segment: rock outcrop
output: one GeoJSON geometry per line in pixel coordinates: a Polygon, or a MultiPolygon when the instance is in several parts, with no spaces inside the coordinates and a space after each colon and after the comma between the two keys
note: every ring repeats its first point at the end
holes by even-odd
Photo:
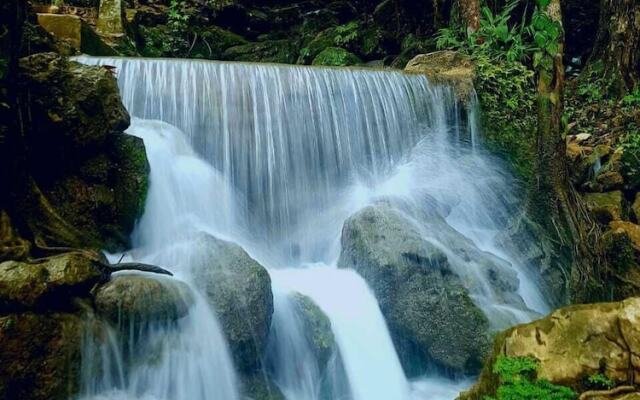
{"type": "Polygon", "coordinates": [[[420,74],[426,75],[434,83],[453,85],[459,98],[465,102],[469,102],[474,91],[475,67],[470,58],[454,51],[440,51],[431,53],[419,55],[409,61],[404,70],[409,73],[420,74]]]}
{"type": "Polygon", "coordinates": [[[294,303],[297,314],[301,317],[305,332],[307,333],[307,339],[309,346],[312,350],[319,365],[322,370],[326,367],[329,360],[336,348],[335,338],[333,334],[330,321],[320,308],[308,297],[295,292],[292,300],[294,303]]]}
{"type": "MultiPolygon", "coordinates": [[[[460,400],[480,400],[488,396],[494,396],[498,385],[498,377],[493,371],[493,365],[499,356],[510,357],[532,357],[539,361],[538,379],[546,380],[554,384],[570,387],[577,393],[583,393],[589,390],[589,377],[599,374],[604,376],[616,386],[622,387],[635,384],[640,377],[640,360],[640,298],[631,298],[621,302],[571,306],[556,311],[543,319],[509,329],[496,338],[493,350],[478,381],[471,389],[460,396],[460,400]]],[[[590,395],[583,398],[617,399],[601,394],[600,397],[590,395]]]]}
{"type": "Polygon", "coordinates": [[[248,255],[239,245],[221,240],[209,235],[203,234],[196,240],[201,252],[190,260],[195,282],[205,293],[212,307],[216,312],[227,340],[237,368],[243,373],[252,373],[260,367],[266,345],[273,312],[273,300],[270,277],[266,269],[248,255]]]}
{"type": "Polygon", "coordinates": [[[422,238],[416,227],[399,213],[384,203],[365,208],[347,220],[342,231],[342,252],[339,262],[340,268],[352,268],[361,274],[374,291],[406,370],[413,372],[428,360],[432,360],[441,366],[454,371],[472,373],[479,370],[488,348],[487,336],[489,324],[484,314],[473,302],[459,275],[452,269],[447,257],[440,249],[422,238]]]}
{"type": "Polygon", "coordinates": [[[78,248],[87,247],[114,251],[126,248],[135,222],[142,214],[147,191],[149,167],[142,140],[122,133],[129,126],[129,116],[122,103],[114,76],[106,68],[85,66],[65,59],[55,53],[42,53],[22,59],[20,63],[20,82],[27,128],[24,136],[28,168],[33,177],[35,186],[27,189],[36,198],[34,206],[46,209],[46,218],[23,204],[23,219],[37,241],[51,245],[61,245],[78,248]]]}

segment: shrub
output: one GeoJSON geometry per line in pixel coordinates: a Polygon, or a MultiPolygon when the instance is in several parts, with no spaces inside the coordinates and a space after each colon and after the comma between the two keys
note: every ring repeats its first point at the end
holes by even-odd
{"type": "Polygon", "coordinates": [[[485,400],[574,400],[577,396],[570,388],[553,384],[548,381],[537,379],[537,372],[539,365],[537,360],[531,357],[504,357],[500,356],[494,365],[493,372],[498,375],[500,384],[496,392],[496,398],[486,397],[485,400]]]}

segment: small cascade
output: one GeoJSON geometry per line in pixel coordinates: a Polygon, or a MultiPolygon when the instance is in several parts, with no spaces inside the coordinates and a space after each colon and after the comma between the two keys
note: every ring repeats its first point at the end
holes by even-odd
{"type": "MultiPolygon", "coordinates": [[[[420,237],[443,253],[476,304],[497,330],[527,320],[549,309],[539,289],[538,278],[525,271],[519,255],[503,250],[497,238],[519,207],[512,179],[496,159],[485,153],[479,139],[476,107],[464,108],[449,88],[431,85],[424,76],[381,71],[241,64],[200,61],[78,57],[84,63],[115,66],[124,103],[134,118],[129,133],[144,138],[151,166],[151,184],[145,214],[133,234],[134,249],[128,257],[170,268],[183,282],[194,283],[194,264],[203,269],[196,238],[202,232],[240,245],[270,272],[275,305],[267,355],[266,372],[288,400],[447,400],[468,382],[448,380],[436,373],[410,380],[406,377],[377,300],[365,280],[352,270],[338,268],[344,221],[367,206],[385,203],[413,225],[420,237]],[[309,346],[307,333],[291,300],[299,293],[311,299],[329,319],[336,346],[329,362],[322,366],[309,346]],[[489,263],[513,278],[501,288],[483,272],[489,263]]],[[[195,392],[172,392],[175,399],[235,399],[238,388],[225,345],[212,311],[198,299],[191,312],[178,323],[147,333],[163,342],[187,340],[203,352],[180,351],[191,379],[202,379],[188,384],[195,392]],[[231,393],[227,398],[202,393],[203,384],[209,377],[231,393]],[[196,341],[205,330],[216,345],[196,341]],[[202,364],[210,356],[217,360],[215,366],[202,364]]],[[[88,377],[94,397],[113,387],[117,392],[164,399],[169,389],[152,390],[161,380],[188,380],[175,370],[147,365],[124,368],[123,351],[100,350],[113,355],[106,378],[88,377]]],[[[160,354],[169,358],[178,356],[169,348],[160,354]]],[[[115,339],[107,341],[107,348],[119,347],[115,339]]]]}

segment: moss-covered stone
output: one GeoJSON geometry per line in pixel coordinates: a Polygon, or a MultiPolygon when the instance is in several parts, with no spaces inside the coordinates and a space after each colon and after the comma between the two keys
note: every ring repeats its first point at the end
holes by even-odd
{"type": "Polygon", "coordinates": [[[313,59],[312,65],[319,66],[349,66],[362,64],[362,60],[357,56],[344,49],[336,47],[327,47],[313,59]]]}
{"type": "MultiPolygon", "coordinates": [[[[338,265],[342,268],[353,268],[366,280],[375,293],[404,367],[409,374],[421,373],[425,363],[432,362],[453,371],[473,373],[479,370],[488,348],[488,321],[484,314],[472,301],[460,278],[451,268],[446,255],[435,246],[423,239],[413,224],[385,204],[365,208],[347,220],[342,233],[342,251],[338,265]]],[[[465,252],[463,244],[460,251],[465,252]]]]}
{"type": "Polygon", "coordinates": [[[597,220],[603,224],[607,224],[612,221],[617,221],[622,219],[624,211],[623,207],[624,197],[622,191],[612,191],[614,192],[600,193],[588,193],[583,196],[584,201],[588,209],[594,216],[597,220]]]}
{"type": "Polygon", "coordinates": [[[320,367],[324,369],[335,349],[335,338],[332,331],[330,320],[314,302],[309,297],[296,293],[293,299],[298,314],[302,319],[309,344],[314,353],[320,367]]]}
{"type": "Polygon", "coordinates": [[[636,381],[639,377],[639,373],[635,365],[640,344],[640,298],[632,298],[621,302],[571,306],[556,311],[546,318],[510,329],[497,336],[493,350],[477,383],[467,392],[461,394],[459,400],[482,400],[489,396],[494,396],[499,383],[497,374],[492,371],[498,356],[513,357],[533,357],[539,361],[538,378],[546,380],[554,384],[570,387],[579,393],[587,390],[588,377],[601,373],[617,385],[636,381]]]}
{"type": "Polygon", "coordinates": [[[280,63],[292,64],[296,62],[298,55],[298,47],[296,43],[288,39],[280,40],[269,40],[261,42],[256,42],[232,47],[225,50],[221,59],[232,61],[263,62],[280,63]]]}
{"type": "Polygon", "coordinates": [[[158,322],[174,321],[186,315],[194,300],[191,291],[187,285],[179,281],[160,277],[151,277],[140,275],[118,275],[97,289],[94,294],[97,313],[116,326],[120,327],[126,332],[135,328],[137,324],[146,324],[158,322]]]}
{"type": "Polygon", "coordinates": [[[21,77],[25,92],[24,105],[29,104],[30,126],[25,135],[31,171],[48,204],[58,216],[82,233],[74,243],[65,243],[70,246],[86,246],[114,251],[126,248],[129,244],[129,236],[137,219],[142,215],[147,192],[149,168],[143,140],[122,133],[129,126],[129,116],[122,103],[114,75],[102,67],[91,67],[68,61],[52,53],[44,53],[21,59],[21,77]]]}
{"type": "Polygon", "coordinates": [[[82,24],[80,17],[72,15],[56,14],[38,14],[38,23],[46,30],[55,36],[56,38],[67,41],[72,47],[78,50],[81,48],[82,40],[81,28],[82,24]]]}
{"type": "Polygon", "coordinates": [[[266,269],[249,256],[241,247],[236,244],[224,241],[208,235],[203,234],[194,241],[198,252],[190,258],[196,284],[203,290],[221,322],[222,329],[226,337],[237,368],[243,373],[251,375],[260,367],[266,345],[273,312],[273,300],[270,277],[266,269]]]}
{"type": "Polygon", "coordinates": [[[247,40],[240,36],[234,33],[215,26],[211,26],[202,29],[197,32],[198,36],[189,57],[198,58],[211,59],[213,60],[222,59],[225,50],[235,46],[238,46],[247,44],[247,40]]]}
{"type": "Polygon", "coordinates": [[[89,297],[89,293],[93,286],[103,278],[103,273],[96,261],[78,253],[67,253],[62,255],[42,259],[36,262],[29,262],[7,261],[0,264],[0,313],[14,312],[29,309],[70,309],[73,305],[74,297],[89,297]]]}
{"type": "Polygon", "coordinates": [[[268,379],[265,374],[258,373],[254,374],[241,376],[242,388],[242,394],[244,395],[244,399],[249,400],[285,400],[284,396],[281,392],[279,388],[268,379]]]}
{"type": "Polygon", "coordinates": [[[34,400],[66,400],[74,397],[78,394],[80,386],[81,347],[82,343],[83,325],[81,318],[73,314],[54,313],[46,315],[27,313],[0,315],[0,394],[1,398],[9,400],[27,399],[34,400]]]}
{"type": "Polygon", "coordinates": [[[405,72],[416,74],[425,74],[432,82],[441,84],[452,85],[455,89],[457,95],[464,103],[469,103],[474,92],[475,66],[470,58],[454,51],[441,51],[432,53],[419,55],[409,61],[405,69],[405,72]]]}

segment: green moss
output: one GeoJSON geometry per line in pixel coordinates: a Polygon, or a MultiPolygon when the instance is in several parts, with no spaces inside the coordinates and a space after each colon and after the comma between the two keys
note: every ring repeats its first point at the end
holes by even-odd
{"type": "Polygon", "coordinates": [[[333,66],[347,66],[360,64],[363,62],[360,58],[346,50],[341,48],[329,47],[324,50],[314,58],[312,65],[333,66]]]}
{"type": "Polygon", "coordinates": [[[215,26],[211,26],[200,30],[197,32],[198,36],[189,57],[195,58],[214,59],[220,59],[226,49],[236,46],[247,44],[246,39],[234,33],[215,26]]]}
{"type": "Polygon", "coordinates": [[[249,43],[229,48],[224,52],[222,58],[226,60],[235,61],[260,62],[267,62],[291,64],[295,63],[299,52],[296,42],[286,39],[280,40],[270,40],[259,42],[249,43]]]}
{"type": "Polygon", "coordinates": [[[521,63],[491,60],[485,57],[476,57],[477,73],[475,85],[482,110],[482,123],[488,147],[502,156],[512,165],[518,177],[525,180],[529,180],[533,173],[535,158],[535,150],[536,116],[534,74],[521,63]]]}

